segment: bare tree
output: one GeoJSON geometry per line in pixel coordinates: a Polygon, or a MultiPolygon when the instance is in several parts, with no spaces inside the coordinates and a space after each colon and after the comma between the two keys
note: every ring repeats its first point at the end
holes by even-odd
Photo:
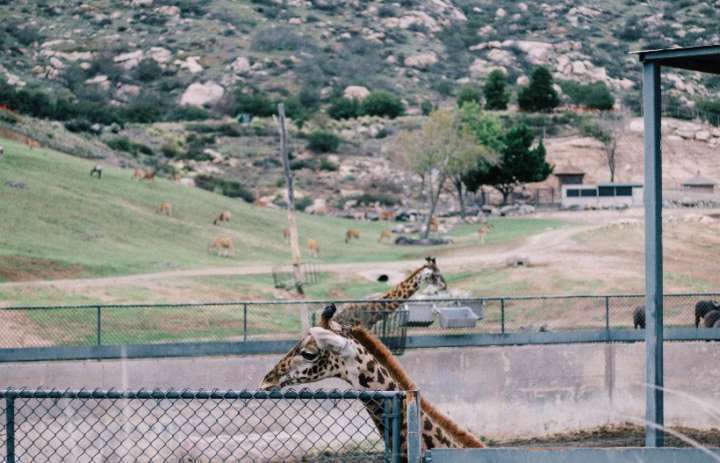
{"type": "Polygon", "coordinates": [[[581,126],[581,132],[585,135],[593,137],[602,143],[605,156],[610,175],[610,182],[614,182],[618,160],[618,146],[619,142],[626,133],[628,122],[628,116],[624,113],[613,114],[608,112],[602,115],[598,120],[587,122],[581,126]]]}
{"type": "Polygon", "coordinates": [[[398,150],[401,162],[410,170],[418,175],[423,183],[428,209],[424,227],[421,236],[426,239],[430,233],[432,218],[435,212],[439,197],[448,179],[452,178],[464,169],[468,164],[465,159],[475,158],[486,155],[487,151],[484,147],[478,144],[475,138],[469,130],[461,124],[461,120],[455,112],[447,110],[439,110],[430,114],[429,118],[423,123],[419,130],[403,132],[400,136],[398,150]]]}

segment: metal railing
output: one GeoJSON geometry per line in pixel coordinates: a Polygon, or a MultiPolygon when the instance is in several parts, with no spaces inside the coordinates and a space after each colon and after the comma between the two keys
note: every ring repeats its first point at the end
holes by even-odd
{"type": "MultiPolygon", "coordinates": [[[[311,309],[311,316],[327,304],[336,303],[341,311],[344,303],[367,303],[367,300],[279,300],[275,301],[242,301],[171,304],[104,304],[49,306],[21,306],[0,308],[0,348],[14,348],[71,345],[79,346],[125,345],[150,343],[297,339],[302,329],[299,306],[303,304],[311,309]]],[[[620,328],[633,328],[633,308],[644,303],[644,294],[618,294],[614,295],[577,295],[435,299],[431,300],[438,309],[447,306],[484,305],[484,317],[474,327],[448,330],[440,326],[437,313],[431,325],[426,327],[408,327],[409,334],[443,332],[443,334],[468,332],[499,333],[526,331],[620,328]]],[[[720,300],[720,293],[684,293],[664,295],[665,325],[670,326],[694,326],[694,306],[700,300],[720,300]]],[[[414,301],[372,301],[380,306],[414,301]]]]}
{"type": "Polygon", "coordinates": [[[399,462],[404,392],[316,391],[158,391],[0,389],[0,404],[3,419],[0,425],[0,450],[8,463],[30,462],[161,461],[219,461],[278,462],[309,461],[332,462],[399,462]]]}

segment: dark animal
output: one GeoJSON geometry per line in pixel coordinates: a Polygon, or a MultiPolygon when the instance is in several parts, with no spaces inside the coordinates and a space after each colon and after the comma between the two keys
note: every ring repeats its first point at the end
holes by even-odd
{"type": "Polygon", "coordinates": [[[645,305],[639,305],[634,309],[633,314],[633,319],[634,329],[639,329],[637,328],[645,329],[646,324],[645,315],[645,305]]]}
{"type": "Polygon", "coordinates": [[[715,301],[704,300],[696,303],[695,308],[695,325],[698,329],[700,322],[700,320],[706,317],[707,314],[712,311],[720,308],[720,305],[715,301]]]}
{"type": "Polygon", "coordinates": [[[720,310],[712,310],[705,315],[704,320],[705,327],[711,328],[714,327],[720,327],[720,310]]]}
{"type": "Polygon", "coordinates": [[[103,169],[101,165],[97,164],[92,168],[92,169],[90,172],[90,176],[97,175],[97,176],[99,179],[101,178],[103,169]]]}

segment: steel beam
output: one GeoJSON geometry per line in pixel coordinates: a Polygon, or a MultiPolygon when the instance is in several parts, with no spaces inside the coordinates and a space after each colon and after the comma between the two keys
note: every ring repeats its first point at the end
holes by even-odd
{"type": "Polygon", "coordinates": [[[660,64],[646,61],[643,65],[644,156],[645,257],[645,298],[646,320],[645,338],[646,344],[646,447],[662,447],[664,442],[662,428],[664,421],[663,370],[663,272],[662,234],[661,109],[660,64]]]}

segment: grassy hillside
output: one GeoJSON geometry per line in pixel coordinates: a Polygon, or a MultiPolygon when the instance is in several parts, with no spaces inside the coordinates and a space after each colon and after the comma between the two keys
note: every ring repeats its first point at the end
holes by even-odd
{"type": "MultiPolygon", "coordinates": [[[[131,171],[106,166],[102,179],[88,176],[93,163],[44,149],[32,150],[15,142],[3,141],[6,153],[0,165],[0,278],[6,281],[30,279],[114,275],[225,265],[282,263],[289,261],[289,250],[281,231],[286,225],[285,211],[258,208],[243,202],[194,188],[187,188],[162,179],[150,183],[131,180],[131,171]],[[222,235],[233,237],[236,247],[235,256],[222,258],[208,252],[207,247],[213,238],[222,235]],[[218,226],[211,225],[212,218],[225,208],[233,214],[230,224],[218,226]],[[159,204],[165,201],[173,203],[173,217],[167,217],[156,213],[159,204]]],[[[299,214],[301,246],[310,238],[320,241],[322,262],[354,262],[422,257],[428,248],[405,248],[376,242],[381,230],[391,224],[374,222],[350,222],[346,220],[299,214]],[[350,227],[360,229],[361,239],[348,245],[343,242],[345,230],[350,227]]],[[[487,241],[498,242],[520,238],[556,225],[555,221],[520,219],[499,222],[495,236],[491,235],[487,241]]],[[[449,247],[478,245],[473,228],[468,226],[455,229],[457,244],[449,247]]],[[[446,248],[433,248],[434,252],[442,253],[446,248]]]]}

